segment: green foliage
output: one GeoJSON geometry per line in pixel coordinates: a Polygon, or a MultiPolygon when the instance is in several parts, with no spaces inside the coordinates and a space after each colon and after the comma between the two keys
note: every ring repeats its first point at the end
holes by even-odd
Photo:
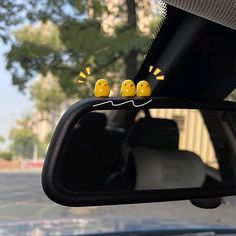
{"type": "Polygon", "coordinates": [[[13,160],[13,153],[9,152],[0,152],[0,159],[9,160],[13,160]]]}
{"type": "Polygon", "coordinates": [[[7,43],[9,40],[10,31],[12,26],[15,26],[21,23],[22,21],[21,14],[24,10],[24,8],[25,4],[19,1],[16,4],[16,1],[12,0],[1,0],[0,3],[0,39],[2,39],[4,43],[7,43]]]}
{"type": "Polygon", "coordinates": [[[4,137],[0,135],[0,143],[4,143],[5,141],[4,137]]]}
{"type": "MultiPolygon", "coordinates": [[[[23,27],[16,31],[15,32],[15,37],[18,42],[22,42],[27,44],[27,43],[39,46],[39,47],[46,48],[50,47],[52,51],[55,51],[63,49],[63,46],[61,41],[60,40],[60,33],[57,26],[50,22],[51,23],[46,23],[33,27],[31,25],[27,25],[23,27]]],[[[44,56],[45,53],[40,54],[44,56]]],[[[31,54],[34,54],[33,50],[31,54]]]]}
{"type": "Polygon", "coordinates": [[[32,122],[30,117],[28,116],[27,116],[22,119],[17,121],[17,123],[16,127],[12,128],[10,132],[10,139],[11,143],[10,148],[11,152],[13,152],[15,156],[19,156],[25,158],[32,158],[34,145],[38,143],[38,142],[37,138],[33,132],[32,122]]]}

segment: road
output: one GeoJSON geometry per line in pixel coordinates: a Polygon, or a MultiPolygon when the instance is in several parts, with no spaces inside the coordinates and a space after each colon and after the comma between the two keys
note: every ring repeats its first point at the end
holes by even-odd
{"type": "Polygon", "coordinates": [[[0,222],[13,221],[30,221],[46,219],[77,218],[92,217],[96,217],[96,218],[109,215],[120,217],[152,218],[178,220],[185,220],[201,223],[219,223],[223,224],[236,225],[236,198],[232,197],[224,199],[224,203],[219,208],[212,210],[205,210],[194,207],[189,201],[169,202],[161,203],[141,204],[117,206],[92,207],[76,208],[71,208],[57,205],[49,200],[44,194],[41,186],[39,173],[0,173],[0,222]]]}

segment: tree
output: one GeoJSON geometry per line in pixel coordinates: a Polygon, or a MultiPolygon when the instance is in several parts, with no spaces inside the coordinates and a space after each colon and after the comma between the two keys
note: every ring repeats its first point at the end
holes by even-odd
{"type": "Polygon", "coordinates": [[[4,137],[0,135],[0,143],[4,143],[5,141],[4,137]]]}
{"type": "Polygon", "coordinates": [[[16,4],[16,1],[12,0],[1,0],[0,5],[0,37],[3,41],[4,43],[8,43],[12,38],[10,37],[11,33],[12,27],[16,26],[22,23],[22,17],[26,17],[26,13],[27,14],[25,10],[26,9],[25,4],[23,1],[18,1],[16,4]]]}
{"type": "MultiPolygon", "coordinates": [[[[5,142],[5,138],[4,137],[0,135],[0,145],[4,143],[5,142]]],[[[0,150],[1,152],[1,148],[0,150]]]]}
{"type": "MultiPolygon", "coordinates": [[[[18,14],[26,17],[30,23],[19,30],[15,30],[15,39],[7,56],[7,69],[11,71],[13,84],[17,86],[20,90],[24,90],[26,83],[39,73],[46,75],[49,71],[57,78],[61,87],[68,97],[75,96],[80,97],[84,97],[92,94],[92,89],[96,78],[107,77],[111,83],[115,83],[122,78],[129,78],[133,79],[138,67],[138,58],[142,58],[147,50],[152,38],[152,34],[142,33],[139,26],[142,20],[137,13],[145,10],[145,14],[152,17],[152,22],[158,22],[160,15],[155,16],[152,5],[154,1],[150,0],[120,0],[120,4],[114,5],[118,1],[98,0],[93,1],[75,0],[68,1],[62,0],[45,0],[41,1],[33,0],[29,0],[27,4],[22,1],[8,1],[4,0],[0,5],[0,11],[7,3],[7,8],[11,13],[14,9],[18,9],[18,14]],[[86,80],[86,84],[78,86],[76,83],[79,77],[79,72],[89,65],[93,67],[93,76],[86,80]],[[114,24],[109,28],[105,23],[111,19],[114,24]]],[[[7,21],[14,23],[14,17],[6,13],[0,20],[8,26],[7,21]]],[[[16,16],[16,25],[20,25],[20,17],[16,16]]]]}
{"type": "Polygon", "coordinates": [[[10,134],[10,142],[11,140],[10,150],[17,156],[24,158],[31,158],[33,157],[34,145],[38,144],[38,140],[33,131],[33,125],[30,116],[26,116],[19,120],[18,119],[16,126],[11,129],[10,134]]]}
{"type": "Polygon", "coordinates": [[[31,95],[35,101],[35,105],[38,110],[42,112],[46,112],[51,113],[49,112],[57,110],[60,105],[65,99],[65,95],[62,90],[60,86],[58,85],[56,77],[51,81],[50,86],[45,86],[45,84],[43,84],[44,80],[40,80],[33,84],[31,88],[31,95]]]}
{"type": "MultiPolygon", "coordinates": [[[[33,98],[35,105],[37,111],[41,113],[41,119],[49,121],[53,130],[55,128],[55,124],[62,111],[62,105],[66,98],[65,94],[60,86],[58,82],[58,78],[56,78],[50,74],[48,72],[47,76],[41,76],[32,86],[30,90],[32,98],[33,98]]],[[[36,121],[34,122],[40,122],[38,121],[40,120],[36,121]]]]}

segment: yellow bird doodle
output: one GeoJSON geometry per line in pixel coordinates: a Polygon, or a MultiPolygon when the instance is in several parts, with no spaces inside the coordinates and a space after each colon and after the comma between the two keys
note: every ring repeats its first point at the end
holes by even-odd
{"type": "Polygon", "coordinates": [[[121,96],[124,97],[134,97],[135,95],[135,85],[133,81],[131,80],[126,80],[122,82],[121,89],[121,96]]]}
{"type": "Polygon", "coordinates": [[[94,91],[94,95],[97,97],[108,97],[110,93],[110,86],[109,82],[105,79],[100,79],[96,81],[94,91]]]}
{"type": "Polygon", "coordinates": [[[143,80],[141,81],[137,84],[136,96],[139,97],[150,97],[151,95],[151,87],[149,83],[147,81],[143,80]]]}

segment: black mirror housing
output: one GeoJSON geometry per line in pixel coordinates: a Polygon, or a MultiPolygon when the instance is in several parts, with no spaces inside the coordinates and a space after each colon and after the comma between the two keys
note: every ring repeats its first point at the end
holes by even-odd
{"type": "MultiPolygon", "coordinates": [[[[236,103],[225,101],[211,101],[207,100],[174,98],[151,97],[149,98],[133,98],[129,99],[125,98],[89,98],[80,101],[71,106],[64,114],[60,120],[51,140],[45,159],[42,175],[42,185],[45,193],[51,200],[62,205],[71,206],[87,206],[102,205],[119,204],[138,203],[183,200],[211,198],[225,196],[236,195],[236,188],[231,186],[223,187],[218,186],[213,189],[207,188],[176,189],[156,190],[148,190],[113,192],[95,192],[73,191],[69,190],[62,184],[59,177],[63,166],[61,161],[64,157],[66,149],[68,145],[74,128],[78,120],[87,113],[96,110],[120,110],[124,109],[135,110],[157,108],[170,108],[205,109],[227,111],[236,111],[236,103]]],[[[73,181],[79,181],[77,178],[73,181]]]]}

